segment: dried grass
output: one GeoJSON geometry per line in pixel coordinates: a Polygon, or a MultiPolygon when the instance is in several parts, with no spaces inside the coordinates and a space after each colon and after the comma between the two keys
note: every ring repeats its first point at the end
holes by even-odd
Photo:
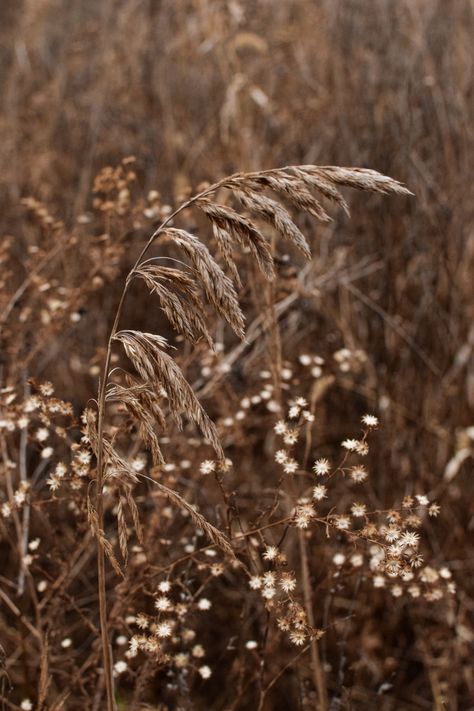
{"type": "Polygon", "coordinates": [[[473,14],[469,3],[375,2],[369,10],[355,2],[221,3],[111,3],[60,6],[51,0],[24,5],[7,0],[0,9],[3,45],[0,180],[2,238],[0,242],[0,429],[2,581],[2,701],[7,708],[102,709],[105,695],[99,637],[94,531],[104,556],[112,555],[124,578],[105,561],[107,620],[117,693],[126,708],[279,709],[329,704],[350,708],[465,708],[472,699],[471,567],[469,476],[473,453],[471,162],[473,14]],[[103,345],[130,264],[152,232],[195,192],[193,185],[239,169],[245,171],[202,188],[202,204],[173,217],[152,241],[151,258],[140,262],[129,281],[121,324],[134,329],[153,370],[152,386],[129,361],[120,342],[113,342],[105,392],[103,525],[94,502],[98,432],[89,439],[72,415],[96,406],[91,400],[104,359],[103,345]],[[380,413],[381,432],[370,432],[369,454],[348,451],[347,471],[336,473],[341,442],[362,437],[354,426],[364,411],[380,413]],[[187,408],[204,415],[180,378],[190,382],[215,426],[212,433],[233,463],[221,468],[187,408]],[[416,552],[397,561],[392,557],[394,529],[421,534],[416,552]],[[350,162],[400,177],[417,196],[407,201],[404,186],[370,171],[305,164],[350,162]],[[27,383],[30,377],[52,381],[71,406],[27,383]],[[402,193],[399,201],[348,193],[349,187],[402,193]],[[174,421],[162,374],[175,381],[179,425],[174,421]],[[316,422],[288,417],[301,396],[316,422]],[[328,476],[310,471],[321,458],[332,465],[328,476]],[[281,418],[290,432],[281,436],[272,429],[281,418]],[[204,530],[205,521],[223,538],[221,544],[204,530]],[[256,171],[290,161],[302,166],[256,171]],[[412,580],[391,577],[399,565],[412,580]],[[384,564],[374,552],[375,545],[389,554],[384,564]],[[126,152],[138,156],[114,166],[126,152]],[[427,514],[440,501],[439,517],[427,514]]]}

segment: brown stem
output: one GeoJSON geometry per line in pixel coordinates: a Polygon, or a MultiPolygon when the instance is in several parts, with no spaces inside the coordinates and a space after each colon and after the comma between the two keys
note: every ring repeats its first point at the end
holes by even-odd
{"type": "MultiPolygon", "coordinates": [[[[139,255],[134,265],[127,276],[117,309],[113,325],[108,339],[106,357],[101,381],[99,386],[98,403],[98,442],[97,465],[96,504],[97,519],[99,531],[104,531],[104,510],[103,489],[105,476],[103,440],[106,409],[106,394],[112,351],[112,344],[117,331],[125,300],[132,277],[144,256],[155,240],[167,225],[181,212],[206,195],[215,191],[230,179],[227,178],[207,188],[184,203],[168,216],[151,236],[139,255]]],[[[113,658],[108,636],[107,601],[106,587],[105,554],[103,546],[98,541],[97,548],[97,560],[100,627],[105,683],[107,698],[107,711],[116,711],[113,677],[113,658]]]]}
{"type": "MultiPolygon", "coordinates": [[[[314,629],[315,623],[312,601],[311,585],[306,542],[304,534],[304,530],[298,529],[299,538],[302,578],[303,592],[307,616],[309,625],[314,629]]],[[[319,711],[327,711],[328,707],[328,701],[324,670],[321,661],[317,640],[314,637],[311,641],[311,654],[313,677],[314,682],[318,695],[319,707],[319,711]]]]}

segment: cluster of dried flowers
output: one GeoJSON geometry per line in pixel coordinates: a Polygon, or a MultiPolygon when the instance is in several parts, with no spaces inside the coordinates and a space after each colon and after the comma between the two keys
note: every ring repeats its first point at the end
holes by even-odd
{"type": "Polygon", "coordinates": [[[361,436],[346,439],[341,443],[342,455],[339,461],[333,465],[326,457],[317,458],[310,473],[300,464],[292,453],[306,422],[314,420],[314,415],[306,409],[309,404],[302,396],[292,402],[289,408],[287,421],[280,420],[275,426],[275,431],[286,446],[275,453],[275,460],[281,466],[285,475],[296,476],[310,480],[311,485],[297,501],[294,511],[294,524],[297,528],[306,529],[311,525],[323,526],[329,538],[332,531],[343,532],[348,544],[362,546],[361,551],[347,556],[341,551],[334,555],[333,562],[341,571],[347,565],[357,568],[364,566],[375,587],[389,587],[393,595],[397,597],[407,591],[413,598],[422,595],[428,600],[440,599],[446,592],[455,593],[450,571],[445,566],[438,570],[426,565],[420,552],[420,529],[426,516],[435,517],[440,513],[440,506],[426,495],[405,496],[399,506],[385,511],[371,510],[370,504],[365,503],[358,486],[352,486],[356,493],[352,504],[344,511],[337,504],[338,479],[347,480],[350,485],[361,485],[368,479],[369,474],[366,466],[362,462],[369,452],[368,434],[379,427],[378,418],[371,414],[363,415],[361,436]]]}

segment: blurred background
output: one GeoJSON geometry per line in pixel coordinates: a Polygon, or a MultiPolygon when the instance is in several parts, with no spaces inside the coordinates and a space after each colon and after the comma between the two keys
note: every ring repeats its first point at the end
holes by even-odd
{"type": "MultiPolygon", "coordinates": [[[[455,709],[472,708],[474,689],[472,661],[474,572],[472,450],[474,439],[474,197],[472,174],[474,153],[474,3],[470,0],[135,0],[2,0],[0,7],[1,69],[0,231],[14,261],[1,279],[9,295],[22,288],[25,273],[41,259],[49,260],[59,239],[90,269],[99,269],[104,253],[98,237],[103,232],[125,235],[122,252],[108,254],[112,267],[104,277],[106,288],[87,295],[79,290],[85,273],[55,264],[63,280],[52,289],[75,285],[74,317],[55,342],[41,335],[52,319],[12,314],[10,347],[17,360],[30,356],[29,374],[54,380],[59,394],[81,408],[97,387],[96,364],[122,279],[139,242],[154,224],[149,191],[158,191],[161,206],[174,205],[187,190],[232,172],[298,164],[371,167],[405,183],[416,197],[401,199],[350,193],[351,220],[334,210],[330,227],[301,220],[316,255],[312,282],[280,323],[285,358],[304,351],[326,353],[343,347],[366,354],[363,381],[355,376],[329,396],[330,436],[337,439],[365,403],[382,418],[383,428],[372,463],[378,496],[410,493],[413,480],[440,499],[444,512],[430,541],[434,554],[451,566],[460,587],[455,609],[444,619],[427,612],[420,643],[420,624],[400,609],[387,620],[383,604],[377,612],[385,626],[382,638],[373,622],[364,631],[369,652],[385,659],[411,654],[388,708],[433,708],[427,689],[446,684],[455,709]],[[133,186],[136,209],[126,205],[119,220],[98,229],[94,222],[94,178],[106,165],[118,165],[126,156],[135,156],[133,186]],[[76,345],[69,359],[57,361],[72,343],[76,345]],[[15,341],[14,330],[23,323],[22,338],[15,341]]],[[[137,293],[131,311],[141,312],[142,303],[137,293]]],[[[376,696],[361,695],[362,703],[376,703],[376,696]]],[[[374,671],[373,694],[383,675],[374,671]]],[[[263,350],[251,362],[265,363],[263,350]]]]}

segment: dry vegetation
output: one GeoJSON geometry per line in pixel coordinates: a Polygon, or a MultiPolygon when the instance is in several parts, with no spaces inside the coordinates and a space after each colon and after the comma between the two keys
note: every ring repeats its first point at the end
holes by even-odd
{"type": "Polygon", "coordinates": [[[0,695],[4,709],[283,711],[289,709],[455,710],[471,709],[474,696],[474,567],[472,477],[474,449],[473,146],[474,8],[470,0],[287,0],[142,0],[4,0],[0,7],[1,64],[0,277],[0,695]]]}

